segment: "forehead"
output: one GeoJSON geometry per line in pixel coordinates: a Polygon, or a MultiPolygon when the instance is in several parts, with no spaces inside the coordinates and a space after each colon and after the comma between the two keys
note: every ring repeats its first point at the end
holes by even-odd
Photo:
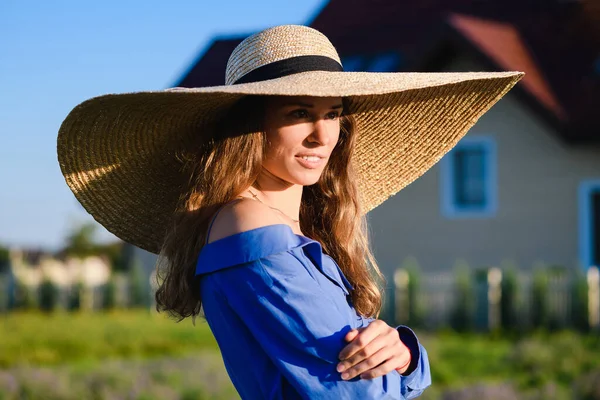
{"type": "Polygon", "coordinates": [[[342,97],[325,97],[303,96],[268,96],[267,103],[271,106],[279,107],[294,106],[298,106],[318,108],[334,108],[342,105],[342,97]]]}

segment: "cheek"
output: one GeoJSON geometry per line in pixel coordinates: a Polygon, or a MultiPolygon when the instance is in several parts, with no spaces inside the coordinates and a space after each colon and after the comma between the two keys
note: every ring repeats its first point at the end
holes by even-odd
{"type": "Polygon", "coordinates": [[[282,157],[283,153],[285,153],[286,145],[284,138],[277,134],[273,134],[271,135],[267,135],[267,140],[268,142],[267,147],[266,160],[270,162],[275,162],[282,157]]]}
{"type": "Polygon", "coordinates": [[[267,133],[267,139],[268,143],[267,150],[267,158],[273,160],[280,157],[289,157],[294,155],[297,150],[301,147],[306,134],[302,129],[298,129],[298,127],[288,127],[275,130],[267,133]]]}

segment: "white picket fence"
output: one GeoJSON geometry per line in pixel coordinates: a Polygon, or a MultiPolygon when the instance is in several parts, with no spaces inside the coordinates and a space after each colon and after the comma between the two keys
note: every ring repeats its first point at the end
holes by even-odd
{"type": "MultiPolygon", "coordinates": [[[[457,289],[457,279],[460,279],[455,272],[418,273],[415,294],[411,297],[410,288],[410,274],[406,269],[398,268],[394,275],[394,297],[392,303],[392,314],[396,323],[408,323],[411,317],[410,309],[416,309],[416,315],[420,316],[421,323],[425,328],[434,329],[450,326],[453,314],[457,309],[460,293],[457,289]]],[[[481,279],[475,279],[472,274],[468,276],[471,292],[470,302],[472,322],[475,328],[486,329],[494,329],[501,325],[502,308],[501,310],[503,271],[498,268],[490,268],[481,279]]],[[[576,307],[573,303],[573,289],[575,276],[571,274],[550,274],[546,274],[544,303],[549,319],[547,323],[559,327],[569,327],[572,323],[576,307]]],[[[517,276],[518,288],[515,298],[514,317],[523,328],[531,328],[535,325],[534,282],[534,276],[532,272],[519,271],[517,276]]],[[[587,292],[587,321],[591,329],[600,329],[600,275],[598,267],[592,266],[586,272],[587,292]]]]}
{"type": "MultiPolygon", "coordinates": [[[[91,311],[103,309],[105,302],[107,293],[105,285],[56,285],[55,289],[57,293],[56,302],[56,308],[66,310],[71,307],[70,303],[76,294],[79,299],[79,304],[78,309],[91,311]]],[[[16,285],[17,283],[14,277],[8,274],[0,274],[0,313],[10,311],[17,302],[22,302],[15,297],[24,295],[23,290],[27,291],[26,295],[31,298],[32,308],[39,308],[41,301],[41,291],[40,284],[30,285],[22,285],[17,290],[16,285]]],[[[112,282],[114,285],[114,293],[113,298],[114,306],[118,308],[126,308],[131,306],[132,302],[131,283],[131,276],[124,273],[114,273],[112,277],[112,282]]],[[[147,285],[147,290],[143,290],[142,295],[147,297],[145,301],[150,307],[154,307],[154,288],[147,285]]]]}
{"type": "MultiPolygon", "coordinates": [[[[418,274],[418,285],[411,305],[410,286],[410,275],[406,269],[400,267],[395,271],[393,283],[392,315],[396,323],[408,323],[410,319],[409,308],[416,308],[421,318],[423,327],[431,329],[449,326],[458,303],[457,280],[462,278],[453,271],[418,274]]],[[[493,329],[500,326],[501,322],[502,281],[504,272],[498,268],[491,268],[479,279],[473,279],[472,275],[466,276],[471,284],[471,306],[473,324],[479,329],[493,329]]],[[[547,274],[545,304],[553,324],[568,327],[573,320],[573,314],[577,311],[573,302],[573,274],[547,274]]],[[[533,295],[534,277],[531,272],[519,271],[517,276],[518,290],[516,297],[515,317],[524,328],[532,327],[534,323],[534,299],[533,295]]],[[[80,309],[89,310],[100,310],[104,302],[105,291],[103,286],[95,287],[69,287],[59,288],[58,307],[68,309],[73,290],[79,290],[80,309]]],[[[587,271],[587,320],[589,327],[600,330],[600,273],[597,267],[592,266],[587,271]]],[[[131,304],[130,293],[130,284],[128,275],[114,274],[115,290],[114,300],[117,307],[127,307],[131,304]]],[[[0,275],[0,312],[8,311],[14,295],[14,278],[12,282],[8,275],[0,275]]],[[[30,294],[39,299],[39,287],[29,287],[30,294]]],[[[149,307],[154,308],[153,293],[149,293],[149,307]]]]}

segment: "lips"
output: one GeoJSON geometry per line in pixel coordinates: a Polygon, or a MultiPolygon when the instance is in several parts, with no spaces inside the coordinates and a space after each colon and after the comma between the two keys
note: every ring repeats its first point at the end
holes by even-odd
{"type": "Polygon", "coordinates": [[[301,155],[298,155],[295,157],[302,166],[308,169],[314,169],[320,167],[325,160],[325,158],[320,156],[308,155],[309,154],[305,155],[306,159],[301,155]]]}
{"type": "Polygon", "coordinates": [[[326,155],[319,153],[311,152],[307,152],[305,153],[301,153],[296,155],[296,157],[305,157],[303,156],[313,157],[326,158],[326,155]]]}
{"type": "Polygon", "coordinates": [[[312,161],[318,161],[324,157],[309,155],[311,156],[296,156],[305,160],[312,161]]]}

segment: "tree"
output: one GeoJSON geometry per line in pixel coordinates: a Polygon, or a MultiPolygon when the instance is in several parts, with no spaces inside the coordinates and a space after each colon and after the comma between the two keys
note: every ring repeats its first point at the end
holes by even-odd
{"type": "Polygon", "coordinates": [[[83,258],[90,255],[97,254],[97,247],[94,240],[97,227],[97,223],[87,222],[75,228],[72,231],[68,236],[66,240],[66,245],[63,251],[66,255],[83,258]]]}
{"type": "Polygon", "coordinates": [[[66,239],[66,244],[61,253],[67,256],[82,258],[93,255],[102,255],[107,257],[112,269],[118,271],[124,271],[127,269],[126,262],[123,252],[124,242],[119,240],[115,242],[104,244],[98,244],[95,239],[96,232],[98,227],[97,223],[93,222],[86,222],[73,229],[66,239]]]}
{"type": "Polygon", "coordinates": [[[0,274],[6,272],[7,272],[8,268],[9,268],[10,260],[9,252],[8,248],[4,247],[5,246],[0,245],[0,274]]]}
{"type": "Polygon", "coordinates": [[[58,289],[52,281],[47,278],[45,278],[42,282],[39,288],[39,305],[42,310],[48,312],[54,311],[58,303],[58,299],[59,293],[58,289]]]}

